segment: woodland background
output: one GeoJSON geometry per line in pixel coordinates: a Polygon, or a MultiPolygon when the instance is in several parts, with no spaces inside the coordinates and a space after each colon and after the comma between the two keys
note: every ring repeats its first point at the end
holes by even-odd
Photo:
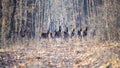
{"type": "Polygon", "coordinates": [[[87,40],[91,40],[95,39],[101,41],[107,40],[116,41],[120,41],[120,1],[118,0],[0,0],[0,44],[1,46],[6,45],[13,44],[11,43],[17,42],[21,43],[21,40],[24,38],[28,38],[27,40],[40,38],[41,34],[44,33],[51,32],[51,33],[59,30],[60,28],[58,27],[61,27],[61,32],[63,31],[65,32],[67,27],[68,31],[68,33],[70,33],[75,29],[76,31],[87,27],[87,36],[86,34],[87,40]],[[22,33],[20,32],[22,29],[26,29],[26,34],[24,31],[23,34],[28,37],[22,37],[22,33]]]}

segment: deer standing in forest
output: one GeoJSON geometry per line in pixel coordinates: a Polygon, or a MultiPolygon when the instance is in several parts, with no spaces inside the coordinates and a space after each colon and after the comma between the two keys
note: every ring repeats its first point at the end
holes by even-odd
{"type": "Polygon", "coordinates": [[[20,31],[20,36],[23,37],[28,36],[26,37],[30,38],[30,35],[31,31],[29,27],[22,27],[20,31]]]}
{"type": "Polygon", "coordinates": [[[48,32],[48,37],[49,39],[54,38],[55,38],[55,31],[51,32],[48,32]]]}
{"type": "Polygon", "coordinates": [[[80,31],[81,40],[83,41],[83,37],[87,35],[88,27],[86,26],[82,26],[80,30],[80,31]]]}
{"type": "Polygon", "coordinates": [[[59,30],[57,30],[59,31],[55,30],[55,36],[59,38],[61,35],[61,26],[59,26],[59,30]]]}

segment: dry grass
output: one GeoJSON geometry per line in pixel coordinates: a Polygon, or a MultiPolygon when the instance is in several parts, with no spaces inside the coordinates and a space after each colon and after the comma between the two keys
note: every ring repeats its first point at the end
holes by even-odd
{"type": "MultiPolygon", "coordinates": [[[[95,41],[87,42],[89,41],[82,41],[78,39],[72,40],[74,39],[69,39],[69,41],[68,41],[57,39],[57,41],[44,39],[40,41],[34,41],[33,45],[32,43],[28,46],[16,46],[9,48],[4,49],[0,49],[1,52],[12,52],[11,54],[15,55],[17,57],[14,57],[16,61],[17,65],[14,64],[15,67],[21,68],[21,64],[24,68],[28,67],[29,68],[62,68],[110,68],[108,67],[116,68],[120,68],[120,43],[107,42],[103,43],[102,43],[95,41]],[[22,62],[22,63],[20,62],[21,60],[22,62]]],[[[0,55],[2,55],[1,53],[0,55]]]]}

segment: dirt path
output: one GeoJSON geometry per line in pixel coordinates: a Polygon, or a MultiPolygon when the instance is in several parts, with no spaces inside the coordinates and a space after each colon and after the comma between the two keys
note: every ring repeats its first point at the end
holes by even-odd
{"type": "Polygon", "coordinates": [[[109,43],[104,44],[100,43],[96,43],[92,42],[93,43],[87,42],[79,42],[79,40],[75,41],[76,40],[70,40],[69,42],[67,41],[63,41],[66,43],[56,42],[52,42],[54,41],[49,42],[45,40],[42,40],[41,42],[33,44],[28,46],[20,47],[15,47],[11,49],[6,49],[6,50],[1,49],[0,52],[0,68],[120,68],[120,45],[116,43],[117,44],[109,43]]]}

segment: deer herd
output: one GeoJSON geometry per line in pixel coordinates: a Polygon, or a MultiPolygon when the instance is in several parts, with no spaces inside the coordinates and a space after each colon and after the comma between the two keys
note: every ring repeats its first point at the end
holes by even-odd
{"type": "MultiPolygon", "coordinates": [[[[63,27],[59,26],[59,30],[57,32],[56,30],[51,32],[48,30],[47,33],[40,33],[39,36],[40,39],[44,38],[48,38],[48,39],[52,38],[53,39],[58,38],[62,38],[63,39],[76,37],[82,39],[83,39],[83,37],[87,36],[88,27],[82,27],[78,29],[72,28],[74,29],[69,30],[67,26],[63,31],[62,28],[63,27]]],[[[32,33],[29,27],[23,27],[20,29],[20,33],[19,33],[22,38],[26,37],[29,38],[31,37],[31,33],[32,33]]]]}

